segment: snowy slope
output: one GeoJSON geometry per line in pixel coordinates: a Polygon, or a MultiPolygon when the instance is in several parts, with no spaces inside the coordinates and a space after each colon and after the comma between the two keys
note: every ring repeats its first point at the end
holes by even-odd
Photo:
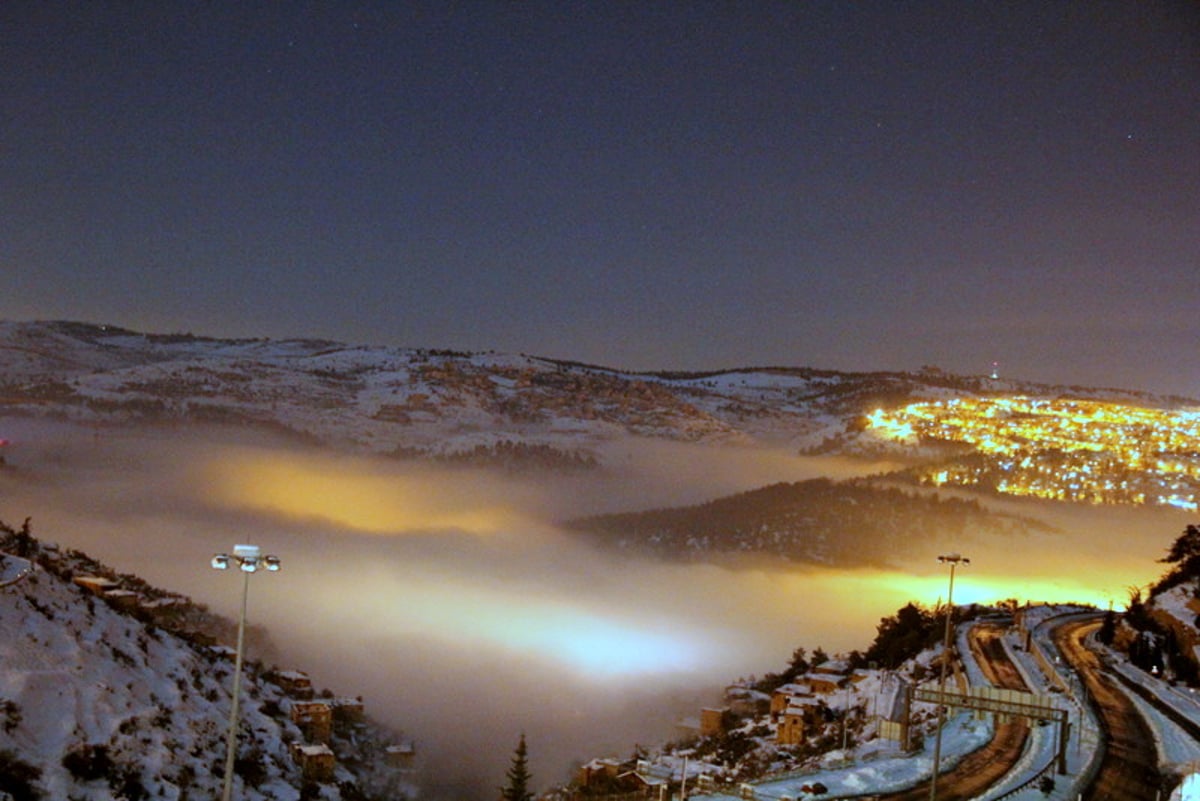
{"type": "MultiPolygon", "coordinates": [[[[0,590],[0,708],[0,751],[41,773],[33,788],[49,799],[213,798],[218,794],[223,770],[233,664],[226,651],[199,645],[119,610],[67,579],[89,562],[37,546],[33,571],[0,590]]],[[[236,792],[240,799],[298,799],[304,782],[289,745],[304,742],[304,735],[287,716],[290,701],[280,687],[262,678],[251,664],[243,689],[236,792]]],[[[354,787],[361,798],[394,796],[367,794],[385,787],[412,796],[401,774],[387,770],[380,761],[354,774],[342,766],[320,792],[325,799],[342,799],[342,789],[354,787]]],[[[364,724],[355,735],[365,741],[379,741],[387,735],[364,724]]]]}
{"type": "Polygon", "coordinates": [[[805,368],[762,368],[696,373],[635,373],[523,355],[357,346],[314,340],[225,340],[190,336],[142,334],[113,327],[68,322],[0,323],[0,414],[44,415],[89,422],[190,421],[261,425],[324,443],[382,452],[460,452],[502,441],[542,444],[573,451],[621,434],[677,440],[782,444],[793,447],[853,447],[854,439],[845,424],[880,399],[1003,391],[1033,391],[1039,388],[980,377],[965,378],[938,372],[849,374],[805,368]]]}

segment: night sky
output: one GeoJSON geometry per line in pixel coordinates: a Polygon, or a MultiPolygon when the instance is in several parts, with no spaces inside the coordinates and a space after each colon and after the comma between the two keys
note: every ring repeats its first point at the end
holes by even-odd
{"type": "Polygon", "coordinates": [[[361,344],[522,352],[642,370],[794,365],[849,370],[942,368],[1039,380],[1200,394],[1200,4],[1185,2],[532,2],[57,2],[6,0],[0,17],[0,318],[79,319],[145,330],[236,337],[320,337],[361,344]]]}

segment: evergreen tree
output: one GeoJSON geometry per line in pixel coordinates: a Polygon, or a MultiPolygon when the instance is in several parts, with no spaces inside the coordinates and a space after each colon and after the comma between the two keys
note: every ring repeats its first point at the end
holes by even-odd
{"type": "Polygon", "coordinates": [[[16,532],[16,555],[22,558],[28,559],[32,556],[34,551],[35,541],[31,531],[31,518],[26,517],[19,532],[16,532]]]}
{"type": "Polygon", "coordinates": [[[1166,557],[1158,561],[1165,563],[1185,563],[1189,560],[1200,555],[1200,526],[1189,524],[1184,531],[1173,543],[1166,557]]]}
{"type": "Polygon", "coordinates": [[[864,656],[868,660],[890,668],[896,667],[925,648],[936,643],[939,638],[939,632],[934,615],[911,601],[894,615],[881,620],[877,628],[877,637],[864,656]]]}
{"type": "Polygon", "coordinates": [[[1105,614],[1101,628],[1096,636],[1104,645],[1112,645],[1115,638],[1116,630],[1116,616],[1110,608],[1105,614]]]}
{"type": "Polygon", "coordinates": [[[507,773],[508,784],[501,789],[501,801],[532,801],[534,795],[529,789],[530,776],[527,764],[527,753],[525,736],[522,732],[512,760],[512,764],[507,773]]]}
{"type": "Polygon", "coordinates": [[[797,647],[793,652],[791,660],[788,667],[780,677],[781,683],[792,682],[798,677],[808,672],[810,668],[805,648],[801,647],[797,647]]]}
{"type": "Polygon", "coordinates": [[[1162,563],[1174,565],[1173,569],[1158,582],[1154,591],[1162,591],[1190,578],[1200,577],[1200,526],[1192,524],[1187,526],[1184,531],[1173,543],[1166,556],[1157,561],[1162,563]]]}

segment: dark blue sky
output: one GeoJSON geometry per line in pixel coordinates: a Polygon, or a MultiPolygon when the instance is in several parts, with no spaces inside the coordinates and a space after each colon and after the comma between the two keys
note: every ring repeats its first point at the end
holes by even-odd
{"type": "Polygon", "coordinates": [[[910,369],[929,364],[976,374],[995,361],[1012,377],[1200,393],[1200,5],[1178,2],[427,3],[57,2],[11,0],[0,6],[0,316],[11,319],[66,318],[222,336],[318,336],[356,343],[524,352],[634,368],[708,368],[776,364],[852,369],[910,369]]]}

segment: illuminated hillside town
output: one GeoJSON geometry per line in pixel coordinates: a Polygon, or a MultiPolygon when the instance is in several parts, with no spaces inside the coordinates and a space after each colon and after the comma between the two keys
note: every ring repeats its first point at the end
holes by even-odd
{"type": "Polygon", "coordinates": [[[1003,494],[1099,504],[1167,505],[1195,512],[1200,491],[1200,411],[1152,409],[1096,400],[1040,399],[1016,396],[916,402],[889,412],[879,408],[867,417],[869,430],[888,440],[910,444],[965,446],[964,452],[921,470],[921,481],[938,486],[957,486],[990,489],[1003,494]]]}

